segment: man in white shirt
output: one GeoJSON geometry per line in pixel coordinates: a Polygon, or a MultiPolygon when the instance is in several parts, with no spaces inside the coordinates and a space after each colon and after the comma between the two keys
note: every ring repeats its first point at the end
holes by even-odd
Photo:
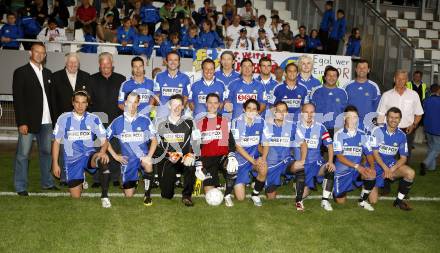
{"type": "Polygon", "coordinates": [[[45,43],[46,43],[46,48],[48,52],[62,52],[62,44],[57,42],[60,41],[66,41],[67,39],[66,37],[64,28],[59,28],[58,29],[57,24],[55,19],[49,19],[47,27],[41,30],[37,37],[37,39],[45,43]]]}
{"type": "Polygon", "coordinates": [[[265,15],[260,15],[258,19],[258,24],[254,27],[252,29],[249,35],[252,41],[256,40],[259,36],[259,31],[264,28],[267,39],[268,38],[273,39],[274,35],[270,27],[271,26],[266,25],[266,23],[267,19],[265,15]]]}
{"type": "Polygon", "coordinates": [[[229,44],[232,43],[232,42],[240,37],[240,32],[243,27],[243,26],[240,25],[240,20],[241,20],[240,16],[236,15],[235,15],[232,20],[232,24],[226,28],[226,40],[228,47],[232,46],[229,44]]]}
{"type": "Polygon", "coordinates": [[[408,163],[411,156],[411,150],[414,139],[414,132],[421,120],[424,112],[417,92],[407,88],[406,84],[408,80],[408,72],[404,70],[397,70],[394,75],[394,81],[395,85],[393,89],[389,90],[383,94],[379,103],[377,111],[378,113],[378,123],[384,123],[385,113],[392,107],[398,107],[402,112],[402,118],[400,124],[397,126],[407,135],[408,153],[408,163]]]}
{"type": "Polygon", "coordinates": [[[254,46],[254,50],[257,51],[275,51],[277,50],[276,46],[272,38],[267,37],[265,29],[259,29],[258,31],[258,35],[257,39],[255,39],[253,44],[254,46]]]}

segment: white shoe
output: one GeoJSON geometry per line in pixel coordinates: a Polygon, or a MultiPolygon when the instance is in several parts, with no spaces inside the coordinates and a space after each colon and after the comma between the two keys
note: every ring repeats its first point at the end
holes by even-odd
{"type": "Polygon", "coordinates": [[[296,205],[296,210],[302,212],[304,212],[305,208],[304,209],[304,205],[302,201],[298,201],[300,202],[296,202],[295,207],[296,205]]]}
{"type": "Polygon", "coordinates": [[[333,211],[333,209],[330,202],[327,200],[321,200],[321,206],[324,210],[329,211],[333,211]]]}
{"type": "Polygon", "coordinates": [[[251,196],[251,200],[252,200],[254,205],[258,207],[261,207],[262,206],[262,202],[260,197],[258,196],[251,196]]]}
{"type": "Polygon", "coordinates": [[[374,209],[372,205],[366,201],[361,201],[363,202],[358,202],[360,207],[369,211],[374,211],[374,209]]]}
{"type": "Polygon", "coordinates": [[[88,183],[86,182],[88,181],[84,181],[83,184],[82,188],[85,190],[87,190],[89,187],[88,183]]]}
{"type": "Polygon", "coordinates": [[[224,202],[227,208],[228,207],[233,207],[234,205],[234,203],[233,203],[231,194],[229,194],[224,197],[224,202]]]}
{"type": "Polygon", "coordinates": [[[110,198],[101,198],[102,206],[104,208],[109,208],[111,207],[111,203],[109,199],[110,198]]]}

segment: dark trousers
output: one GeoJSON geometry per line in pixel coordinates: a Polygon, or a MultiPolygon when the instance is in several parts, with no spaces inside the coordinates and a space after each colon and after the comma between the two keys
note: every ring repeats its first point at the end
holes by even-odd
{"type": "Polygon", "coordinates": [[[338,53],[338,49],[340,40],[337,40],[329,38],[328,40],[327,47],[327,54],[334,55],[336,55],[338,53]]]}
{"type": "MultiPolygon", "coordinates": [[[[415,131],[416,130],[415,128],[412,132],[412,133],[406,135],[408,150],[407,164],[409,164],[412,152],[412,146],[414,145],[415,131]]],[[[407,129],[405,128],[401,128],[401,129],[405,134],[407,129]]]]}
{"type": "MultiPolygon", "coordinates": [[[[110,161],[108,166],[111,173],[111,180],[114,182],[119,181],[121,174],[121,164],[115,160],[113,158],[111,155],[109,155],[110,161]]],[[[110,142],[110,143],[115,151],[115,152],[120,154],[121,152],[119,142],[117,138],[113,138],[110,142]]],[[[96,183],[100,183],[100,174],[96,172],[93,176],[93,182],[96,183]]]]}
{"type": "Polygon", "coordinates": [[[328,36],[328,31],[324,31],[320,29],[319,32],[319,38],[322,44],[323,48],[323,52],[326,53],[327,53],[328,36]]]}
{"type": "Polygon", "coordinates": [[[183,171],[184,182],[183,183],[182,198],[190,198],[192,194],[194,188],[195,178],[195,167],[186,167],[179,161],[175,164],[171,162],[166,158],[162,158],[164,159],[156,165],[159,179],[159,184],[161,191],[161,196],[164,198],[170,199],[174,197],[174,192],[176,179],[176,175],[178,171],[183,171]]]}

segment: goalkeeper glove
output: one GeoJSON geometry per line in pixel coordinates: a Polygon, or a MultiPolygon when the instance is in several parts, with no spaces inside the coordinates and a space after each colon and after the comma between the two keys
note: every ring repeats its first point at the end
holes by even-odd
{"type": "Polygon", "coordinates": [[[226,169],[228,173],[229,174],[233,174],[237,173],[238,169],[238,162],[235,156],[235,153],[231,152],[228,155],[228,161],[226,169]]]}
{"type": "Polygon", "coordinates": [[[187,153],[187,154],[183,156],[182,163],[185,165],[183,166],[191,167],[189,166],[194,166],[195,162],[195,157],[193,153],[187,153]]]}

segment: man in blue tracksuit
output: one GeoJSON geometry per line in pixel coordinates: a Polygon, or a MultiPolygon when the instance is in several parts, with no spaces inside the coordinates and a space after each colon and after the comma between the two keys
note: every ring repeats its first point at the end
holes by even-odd
{"type": "Polygon", "coordinates": [[[327,52],[328,54],[335,55],[337,54],[340,41],[344,38],[346,31],[346,23],[345,14],[343,10],[338,10],[337,13],[337,18],[332,27],[330,32],[329,37],[327,52]]]}
{"type": "MultiPolygon", "coordinates": [[[[36,39],[37,36],[41,30],[42,29],[36,18],[32,16],[30,7],[26,7],[22,12],[21,17],[19,21],[19,25],[21,26],[23,33],[25,39],[36,39]]],[[[24,42],[23,45],[25,49],[26,50],[30,50],[32,43],[30,42],[24,42]]]]}
{"type": "Polygon", "coordinates": [[[152,36],[153,35],[155,30],[155,26],[160,20],[159,11],[156,7],[152,5],[152,1],[143,1],[146,2],[141,8],[140,13],[142,24],[146,24],[148,27],[148,34],[152,36]]]}
{"type": "Polygon", "coordinates": [[[134,29],[131,25],[131,19],[127,17],[123,19],[123,25],[117,29],[117,42],[123,45],[117,47],[118,53],[118,54],[123,55],[131,55],[134,49],[130,46],[125,46],[128,44],[132,44],[135,38],[136,33],[134,29]]]}
{"type": "Polygon", "coordinates": [[[11,13],[10,12],[7,16],[7,24],[3,25],[0,31],[1,45],[3,50],[4,49],[13,49],[18,50],[20,45],[20,42],[16,41],[16,39],[23,38],[23,33],[21,28],[16,23],[16,18],[15,14],[11,13]]]}
{"type": "Polygon", "coordinates": [[[323,51],[326,52],[328,40],[329,31],[335,21],[335,14],[333,10],[333,1],[327,1],[325,5],[325,13],[324,11],[323,17],[320,24],[319,35],[320,40],[323,46],[323,51]]]}

